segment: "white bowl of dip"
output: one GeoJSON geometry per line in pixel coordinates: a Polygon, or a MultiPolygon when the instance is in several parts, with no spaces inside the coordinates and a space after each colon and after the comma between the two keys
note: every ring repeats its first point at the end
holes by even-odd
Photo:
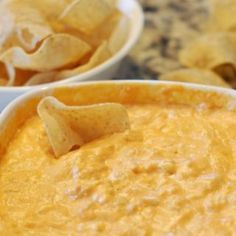
{"type": "MultiPolygon", "coordinates": [[[[84,158],[80,158],[79,152],[68,157],[52,161],[53,157],[46,152],[42,153],[50,160],[49,164],[59,163],[56,169],[44,173],[64,190],[57,193],[57,201],[63,201],[63,207],[67,206],[63,199],[71,197],[76,191],[65,192],[66,185],[63,181],[62,176],[68,182],[68,166],[72,157],[71,167],[78,167],[81,174],[82,168],[89,167],[87,174],[92,182],[93,166],[96,171],[108,171],[96,167],[100,163],[111,171],[118,170],[118,175],[106,174],[103,180],[114,181],[112,185],[124,180],[128,174],[132,178],[121,187],[115,194],[105,195],[108,199],[101,199],[91,193],[87,199],[95,202],[102,214],[88,221],[90,235],[101,228],[93,226],[102,220],[113,228],[107,228],[111,234],[126,232],[137,235],[150,232],[156,235],[181,233],[199,234],[211,230],[213,236],[218,232],[222,235],[232,232],[235,226],[232,222],[235,218],[234,210],[235,192],[234,188],[235,170],[231,165],[235,166],[236,146],[235,142],[236,124],[236,94],[234,90],[201,85],[172,82],[146,81],[101,81],[52,86],[39,89],[26,94],[18,98],[5,108],[0,116],[0,154],[3,158],[1,175],[4,170],[4,164],[8,165],[5,174],[11,170],[21,174],[19,180],[12,174],[10,178],[0,179],[8,183],[18,184],[25,180],[24,171],[14,166],[17,160],[22,168],[21,160],[25,161],[26,169],[39,168],[29,164],[32,160],[38,160],[42,155],[41,151],[34,155],[33,149],[38,150],[44,146],[38,143],[34,146],[27,147],[26,136],[30,134],[36,140],[45,140],[45,136],[38,134],[36,129],[27,129],[27,135],[20,136],[23,140],[22,149],[5,152],[7,156],[2,155],[13,137],[19,137],[19,132],[15,133],[27,119],[36,114],[36,108],[39,101],[46,96],[53,96],[68,105],[91,104],[106,102],[116,102],[124,104],[129,110],[132,105],[136,105],[131,109],[136,109],[138,104],[143,110],[132,110],[130,118],[132,126],[128,133],[118,134],[122,136],[105,137],[97,142],[85,146],[84,158]],[[79,159],[87,160],[86,167],[72,164],[79,159]],[[123,214],[121,218],[112,218],[110,213],[114,202],[116,206],[112,215],[123,214]],[[215,222],[221,222],[226,216],[229,220],[216,227],[215,222]],[[155,112],[148,113],[149,106],[155,106],[155,112]],[[108,146],[106,144],[115,137],[115,144],[108,146]],[[109,159],[96,159],[100,154],[101,150],[104,157],[109,159]],[[113,157],[115,152],[116,162],[109,162],[113,157]],[[217,201],[219,193],[224,201],[217,201]],[[95,160],[99,160],[96,165],[90,163],[95,160]],[[141,165],[141,169],[130,169],[132,168],[141,165]],[[27,157],[20,152],[30,153],[27,157]],[[94,147],[92,154],[87,151],[94,147]],[[137,182],[140,178],[147,181],[137,182]],[[120,207],[123,211],[118,211],[116,207],[120,207]],[[123,194],[123,188],[128,196],[123,194]],[[159,217],[164,223],[160,224],[159,217]],[[148,114],[148,121],[144,116],[148,114]],[[129,149],[122,149],[128,145],[129,149]],[[134,209],[136,203],[138,211],[134,209]],[[11,158],[7,162],[5,158],[11,158]]],[[[13,214],[12,219],[17,226],[27,225],[24,220],[28,215],[20,215],[18,210],[24,211],[26,209],[13,200],[19,192],[23,194],[21,201],[27,206],[36,204],[26,200],[27,190],[37,200],[36,196],[23,185],[16,193],[3,188],[3,193],[6,198],[10,198],[11,204],[7,201],[3,201],[10,210],[9,215],[13,214]],[[15,217],[21,219],[17,221],[15,217]]],[[[84,202],[76,198],[70,198],[68,212],[77,213],[76,217],[71,218],[69,214],[64,214],[73,222],[73,227],[66,227],[60,224],[55,224],[55,229],[62,229],[65,235],[70,230],[81,230],[86,229],[87,225],[83,223],[78,226],[76,219],[80,218],[84,213],[80,207],[84,202]]],[[[47,222],[61,222],[64,216],[59,209],[59,214],[52,218],[49,210],[51,206],[39,201],[38,206],[46,209],[38,219],[38,213],[29,215],[36,222],[41,219],[38,230],[53,230],[47,222]],[[46,227],[41,229],[42,224],[46,227]]],[[[61,204],[55,204],[54,198],[46,197],[46,201],[52,201],[53,213],[57,212],[57,208],[61,204]]],[[[3,223],[1,229],[7,228],[5,222],[11,218],[3,214],[3,223]]],[[[95,184],[94,190],[100,194],[100,188],[95,184]]],[[[28,230],[34,230],[34,224],[29,224],[28,230]]],[[[48,167],[39,161],[39,167],[48,167]]],[[[75,173],[75,181],[80,178],[75,173]]],[[[17,143],[13,142],[11,148],[17,143]]]]}

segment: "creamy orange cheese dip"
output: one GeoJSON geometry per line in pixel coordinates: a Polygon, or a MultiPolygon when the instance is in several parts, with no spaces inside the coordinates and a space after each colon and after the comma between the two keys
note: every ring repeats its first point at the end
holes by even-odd
{"type": "Polygon", "coordinates": [[[191,106],[172,104],[158,104],[154,105],[126,105],[131,123],[131,130],[101,138],[63,156],[59,159],[54,158],[44,129],[40,119],[36,116],[28,120],[19,130],[9,146],[0,163],[0,235],[178,235],[232,235],[236,228],[236,112],[220,109],[208,109],[204,104],[199,106],[191,106]]]}

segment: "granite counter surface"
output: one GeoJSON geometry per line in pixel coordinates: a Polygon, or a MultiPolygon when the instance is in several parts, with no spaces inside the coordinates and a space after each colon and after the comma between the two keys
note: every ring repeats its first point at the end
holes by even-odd
{"type": "Polygon", "coordinates": [[[160,74],[180,68],[181,66],[178,61],[178,51],[190,40],[197,35],[206,21],[208,14],[208,6],[206,0],[139,0],[142,5],[145,15],[145,26],[141,38],[129,55],[122,63],[121,67],[114,79],[157,79],[160,74]]]}

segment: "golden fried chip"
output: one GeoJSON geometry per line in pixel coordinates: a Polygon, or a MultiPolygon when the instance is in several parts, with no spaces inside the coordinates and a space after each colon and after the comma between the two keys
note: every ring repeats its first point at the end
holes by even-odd
{"type": "MultiPolygon", "coordinates": [[[[106,24],[103,24],[96,28],[93,32],[88,35],[81,32],[75,29],[68,26],[65,28],[59,30],[65,30],[66,33],[74,35],[80,38],[85,41],[89,44],[95,49],[100,46],[101,43],[106,40],[107,41],[111,36],[117,27],[117,25],[119,25],[122,18],[122,14],[118,11],[114,11],[114,13],[106,20],[106,24]]],[[[63,27],[62,24],[61,27],[63,27]]],[[[122,35],[119,36],[122,37],[122,35]]]]}
{"type": "Polygon", "coordinates": [[[38,104],[38,113],[44,124],[51,145],[56,157],[58,157],[70,151],[73,147],[82,145],[105,135],[112,134],[118,132],[122,132],[129,128],[129,118],[126,109],[120,104],[111,103],[83,106],[67,106],[52,97],[46,97],[38,104]]]}
{"type": "Polygon", "coordinates": [[[222,64],[226,64],[227,63],[235,65],[236,61],[236,33],[215,33],[213,34],[205,35],[199,38],[191,43],[184,49],[180,53],[180,62],[184,65],[188,67],[207,69],[212,69],[222,64]]]}
{"type": "Polygon", "coordinates": [[[198,84],[211,85],[222,87],[230,88],[230,85],[225,82],[222,78],[215,73],[211,71],[207,70],[191,69],[182,69],[175,71],[163,75],[158,79],[168,81],[187,82],[194,83],[198,84]]]}
{"type": "Polygon", "coordinates": [[[113,10],[107,2],[103,0],[73,0],[65,9],[62,13],[60,17],[60,20],[72,27],[79,30],[80,31],[88,34],[92,32],[113,13],[113,10]]]}
{"type": "Polygon", "coordinates": [[[109,42],[104,41],[97,49],[86,64],[82,65],[80,65],[72,69],[67,70],[47,72],[39,73],[35,75],[28,81],[27,81],[25,85],[35,85],[40,84],[47,83],[64,79],[87,71],[101,64],[108,59],[120,49],[123,45],[127,37],[129,26],[127,17],[123,17],[122,19],[116,27],[110,38],[109,42]]]}
{"type": "Polygon", "coordinates": [[[15,69],[15,77],[14,86],[21,86],[25,84],[35,73],[34,71],[30,71],[18,69],[15,69]]]}
{"type": "Polygon", "coordinates": [[[48,79],[50,75],[54,78],[49,79],[51,80],[49,81],[61,80],[75,75],[80,74],[93,68],[101,64],[111,57],[114,54],[121,49],[128,36],[129,25],[129,21],[127,17],[125,16],[124,15],[121,19],[119,14],[119,22],[110,36],[109,41],[103,41],[99,47],[97,49],[88,62],[84,65],[80,65],[77,67],[73,69],[68,70],[64,70],[58,73],[52,74],[53,73],[45,75],[48,79]]]}
{"type": "Polygon", "coordinates": [[[235,19],[236,11],[236,1],[234,0],[215,0],[211,1],[211,9],[212,9],[207,26],[207,31],[219,32],[220,31],[236,31],[236,17],[235,19]]]}
{"type": "Polygon", "coordinates": [[[15,82],[16,73],[15,68],[11,65],[13,64],[8,63],[4,63],[5,65],[8,76],[8,81],[7,86],[13,86],[15,82]]]}
{"type": "Polygon", "coordinates": [[[25,71],[17,69],[16,69],[10,64],[8,64],[0,63],[0,86],[20,86],[24,84],[29,78],[33,76],[34,72],[30,71],[25,71]]]}
{"type": "Polygon", "coordinates": [[[125,17],[123,17],[112,34],[110,39],[109,42],[105,41],[102,42],[95,52],[90,58],[88,62],[83,65],[79,65],[73,69],[58,71],[45,72],[39,73],[35,75],[27,81],[25,85],[36,85],[60,80],[83,73],[101,64],[108,59],[119,50],[123,45],[127,37],[128,30],[129,28],[128,19],[125,17]]]}
{"type": "Polygon", "coordinates": [[[43,16],[40,11],[28,5],[11,2],[8,1],[0,3],[0,28],[1,32],[0,37],[0,41],[1,51],[4,51],[9,48],[13,46],[18,46],[23,48],[24,50],[29,51],[33,50],[40,41],[53,33],[53,32],[49,24],[43,16]]]}
{"type": "Polygon", "coordinates": [[[130,26],[128,17],[124,15],[123,15],[113,31],[109,40],[109,48],[112,54],[114,54],[118,52],[122,47],[127,39],[129,34],[129,30],[130,26]]]}
{"type": "Polygon", "coordinates": [[[7,72],[6,66],[5,64],[0,62],[0,86],[7,86],[9,81],[8,78],[8,70],[7,72]]]}
{"type": "Polygon", "coordinates": [[[0,61],[0,77],[1,83],[0,81],[1,86],[13,86],[15,85],[16,75],[16,71],[14,67],[10,64],[6,63],[1,63],[0,61]]]}
{"type": "Polygon", "coordinates": [[[23,5],[29,6],[33,8],[38,9],[47,19],[56,18],[60,16],[60,15],[64,10],[73,0],[31,0],[6,0],[6,2],[14,5],[18,5],[19,7],[23,5]]]}
{"type": "Polygon", "coordinates": [[[74,76],[80,74],[89,70],[97,66],[105,61],[112,56],[108,48],[108,44],[107,42],[103,42],[90,59],[89,62],[84,65],[80,65],[72,69],[59,71],[43,72],[35,75],[27,81],[25,85],[36,85],[60,80],[74,76]]]}
{"type": "Polygon", "coordinates": [[[38,73],[34,75],[26,81],[24,85],[26,86],[41,85],[39,84],[49,83],[54,81],[58,72],[54,71],[49,71],[51,72],[44,72],[38,73]]]}
{"type": "Polygon", "coordinates": [[[10,63],[15,66],[14,67],[27,70],[44,71],[52,70],[69,65],[76,63],[80,59],[87,53],[90,51],[90,46],[85,42],[73,36],[66,34],[55,34],[45,39],[41,45],[38,50],[31,54],[26,53],[22,48],[16,47],[9,49],[4,53],[0,57],[0,61],[10,63]]]}
{"type": "Polygon", "coordinates": [[[103,0],[108,4],[110,5],[108,6],[115,8],[118,4],[118,0],[103,0]]]}
{"type": "Polygon", "coordinates": [[[107,42],[103,42],[90,59],[88,63],[86,64],[70,70],[66,70],[59,72],[56,76],[56,80],[59,80],[73,76],[84,72],[90,70],[90,69],[95,67],[107,60],[107,59],[111,57],[111,53],[108,47],[108,43],[107,42]]]}

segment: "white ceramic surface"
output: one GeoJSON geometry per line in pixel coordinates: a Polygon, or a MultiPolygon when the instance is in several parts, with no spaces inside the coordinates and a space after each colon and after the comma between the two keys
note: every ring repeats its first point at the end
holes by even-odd
{"type": "Polygon", "coordinates": [[[131,25],[129,34],[126,42],[120,50],[115,55],[105,62],[95,68],[92,69],[79,75],[68,78],[61,81],[46,84],[35,86],[13,87],[0,87],[0,111],[10,102],[15,98],[22,94],[31,90],[49,86],[53,84],[60,84],[71,83],[81,81],[103,80],[107,80],[112,78],[115,74],[119,67],[122,60],[128,53],[137,41],[143,29],[144,17],[142,9],[139,3],[135,0],[118,0],[118,4],[119,8],[130,20],[131,25]]]}

